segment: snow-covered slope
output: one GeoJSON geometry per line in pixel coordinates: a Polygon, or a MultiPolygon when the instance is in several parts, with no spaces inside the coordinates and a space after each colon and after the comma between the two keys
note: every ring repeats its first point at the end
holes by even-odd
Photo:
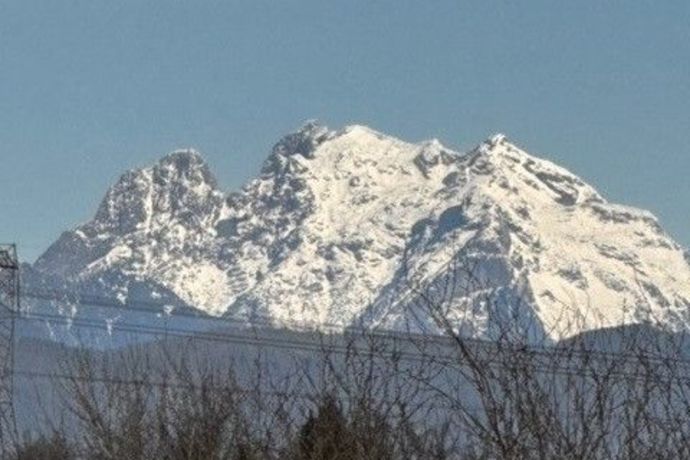
{"type": "Polygon", "coordinates": [[[362,126],[350,126],[336,132],[312,122],[277,143],[258,176],[238,192],[224,195],[198,153],[190,151],[173,152],[151,168],[128,172],[109,190],[93,220],[64,234],[31,268],[32,276],[59,279],[76,289],[131,302],[134,297],[184,304],[214,315],[267,318],[275,324],[344,327],[352,324],[390,328],[421,327],[419,292],[442,301],[448,317],[468,334],[486,337],[500,321],[513,317],[538,325],[538,329],[551,337],[653,317],[679,327],[690,320],[690,264],[682,249],[666,235],[649,212],[607,203],[595,190],[573,174],[545,160],[535,158],[497,134],[466,154],[456,153],[434,140],[413,145],[362,126]],[[447,290],[450,279],[456,289],[447,290]]]}

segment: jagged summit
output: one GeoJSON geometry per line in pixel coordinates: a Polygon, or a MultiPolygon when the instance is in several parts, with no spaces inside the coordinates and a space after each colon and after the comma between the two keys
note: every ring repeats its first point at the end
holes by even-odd
{"type": "Polygon", "coordinates": [[[214,201],[219,201],[220,194],[217,190],[217,182],[201,155],[196,150],[177,150],[165,156],[153,167],[126,172],[115,185],[109,189],[98,210],[96,220],[108,227],[117,228],[120,233],[126,233],[150,224],[155,217],[164,214],[179,217],[192,213],[197,216],[207,212],[214,201]]]}
{"type": "Polygon", "coordinates": [[[356,124],[334,131],[312,120],[276,143],[258,176],[237,192],[223,194],[201,156],[195,151],[175,151],[151,167],[127,173],[109,190],[93,220],[65,234],[35,263],[34,272],[124,299],[148,289],[148,295],[169,298],[211,314],[269,318],[277,324],[350,324],[398,329],[410,327],[415,301],[411,286],[428,288],[443,282],[449,268],[460,261],[475,267],[487,291],[495,293],[499,314],[481,303],[477,292],[462,292],[449,301],[449,313],[467,335],[490,336],[501,316],[515,314],[510,309],[522,303],[521,318],[538,324],[542,334],[557,335],[561,324],[578,325],[567,333],[654,317],[679,326],[690,320],[690,269],[685,252],[665,234],[651,213],[608,203],[592,187],[572,173],[548,161],[533,157],[498,133],[465,154],[451,150],[437,140],[409,143],[356,124]]]}
{"type": "Polygon", "coordinates": [[[187,180],[199,183],[206,183],[214,187],[218,186],[217,185],[216,179],[200,152],[194,149],[180,149],[172,152],[160,159],[157,165],[153,167],[153,173],[156,178],[162,181],[172,181],[187,180]]]}
{"type": "Polygon", "coordinates": [[[204,163],[203,157],[199,151],[193,148],[179,148],[181,149],[176,149],[162,157],[159,161],[159,163],[176,163],[181,162],[187,165],[200,164],[204,163]]]}
{"type": "Polygon", "coordinates": [[[483,144],[487,144],[490,148],[494,148],[500,145],[503,145],[507,143],[507,138],[505,134],[500,133],[496,133],[485,140],[483,144]]]}
{"type": "Polygon", "coordinates": [[[335,134],[326,127],[315,120],[309,120],[300,129],[283,137],[273,148],[273,155],[294,155],[298,154],[308,158],[319,144],[335,134]]]}
{"type": "Polygon", "coordinates": [[[177,149],[166,155],[160,159],[157,166],[160,168],[170,169],[181,175],[190,175],[197,171],[201,171],[211,179],[214,178],[213,177],[201,153],[194,149],[190,148],[186,149],[177,149]]]}

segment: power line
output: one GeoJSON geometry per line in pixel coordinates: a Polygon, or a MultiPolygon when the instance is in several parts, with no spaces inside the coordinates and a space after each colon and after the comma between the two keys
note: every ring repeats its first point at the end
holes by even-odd
{"type": "MultiPolygon", "coordinates": [[[[300,400],[310,402],[317,400],[325,394],[317,389],[313,392],[297,391],[280,391],[260,387],[248,388],[239,384],[227,385],[221,385],[210,383],[194,383],[180,382],[177,378],[173,381],[166,381],[136,378],[122,378],[88,375],[88,376],[62,372],[17,371],[15,375],[31,380],[37,379],[51,381],[65,381],[69,383],[79,382],[81,383],[126,386],[135,386],[165,390],[171,389],[197,391],[210,391],[222,394],[239,394],[246,398],[245,401],[251,401],[251,397],[257,401],[269,397],[284,401],[300,400]]],[[[437,411],[442,410],[447,412],[455,409],[448,405],[428,404],[428,400],[423,406],[427,409],[437,411]]],[[[483,408],[475,404],[471,404],[470,410],[478,411],[483,408]]]]}
{"type": "MultiPolygon", "coordinates": [[[[163,311],[156,311],[155,308],[165,309],[172,305],[164,303],[147,301],[124,302],[115,299],[56,289],[40,291],[23,291],[22,297],[40,300],[77,303],[83,306],[111,309],[122,312],[135,312],[155,315],[172,321],[180,317],[201,321],[208,321],[236,325],[244,328],[288,326],[291,331],[313,333],[321,333],[330,329],[342,334],[359,332],[374,337],[447,345],[453,343],[453,338],[437,334],[426,334],[395,331],[324,322],[314,323],[309,327],[303,322],[284,320],[277,322],[272,317],[256,313],[245,317],[223,316],[219,317],[180,311],[168,314],[163,311]]],[[[640,351],[635,353],[615,352],[585,348],[579,349],[565,347],[531,344],[521,347],[518,352],[535,354],[593,356],[600,358],[638,360],[643,359],[686,366],[690,366],[690,359],[672,358],[640,351]]],[[[227,338],[228,334],[198,330],[187,330],[166,326],[162,328],[149,325],[143,326],[138,324],[113,321],[108,324],[96,324],[97,320],[76,319],[68,318],[64,324],[76,324],[77,326],[110,330],[117,330],[141,334],[178,336],[217,341],[227,338]]],[[[494,343],[490,340],[463,338],[464,342],[477,346],[491,347],[494,343]]],[[[400,304],[419,291],[410,287],[405,293],[393,306],[400,304]]],[[[30,313],[34,317],[43,316],[45,320],[62,321],[64,316],[30,313]]],[[[445,263],[429,276],[433,278],[444,271],[455,261],[451,260],[445,263]]],[[[253,345],[260,345],[266,338],[253,340],[253,345]]],[[[236,341],[240,339],[236,336],[231,338],[236,341]]]]}
{"type": "MultiPolygon", "coordinates": [[[[132,303],[128,298],[126,302],[116,299],[54,288],[38,290],[22,290],[19,296],[29,299],[63,302],[70,302],[79,304],[126,311],[134,311],[146,313],[167,314],[165,310],[171,307],[176,308],[180,307],[166,303],[149,301],[138,299],[132,303]],[[158,308],[163,311],[154,311],[158,308]]],[[[235,323],[239,322],[243,323],[250,322],[255,324],[273,327],[280,325],[288,326],[296,330],[302,329],[309,330],[308,323],[283,318],[277,323],[274,317],[255,312],[243,318],[227,316],[210,316],[198,310],[198,314],[193,313],[177,312],[169,316],[187,317],[215,321],[221,321],[235,323]]],[[[373,328],[360,325],[324,322],[311,323],[316,327],[321,329],[332,328],[340,331],[345,328],[351,330],[371,331],[373,328]]],[[[416,294],[416,290],[408,286],[401,297],[389,306],[389,312],[395,307],[408,300],[411,296],[416,294]]],[[[443,264],[426,277],[433,279],[453,264],[455,260],[451,259],[443,264]]]]}
{"type": "MultiPolygon", "coordinates": [[[[242,317],[224,316],[210,316],[202,313],[198,314],[179,312],[168,313],[154,310],[150,307],[166,308],[170,304],[141,301],[122,303],[116,299],[110,299],[103,297],[79,296],[69,300],[64,297],[58,297],[59,292],[69,296],[69,291],[53,290],[54,294],[50,295],[37,291],[23,291],[22,298],[59,302],[71,302],[86,307],[104,308],[126,313],[133,312],[154,315],[161,319],[173,321],[179,318],[188,318],[197,321],[238,325],[242,327],[253,326],[272,328],[276,329],[286,325],[289,330],[300,332],[322,332],[331,329],[339,333],[355,333],[360,332],[369,335],[394,337],[399,338],[413,336],[418,339],[448,341],[446,337],[439,335],[407,333],[398,331],[341,324],[322,322],[306,323],[292,320],[283,320],[277,321],[266,315],[254,315],[242,317]]],[[[22,314],[36,316],[38,313],[28,312],[22,314]]]]}
{"type": "MultiPolygon", "coordinates": [[[[189,334],[190,331],[167,330],[164,328],[122,324],[112,328],[126,332],[149,334],[157,336],[166,335],[170,337],[191,338],[195,340],[246,345],[265,346],[273,348],[306,351],[334,352],[338,354],[350,354],[357,352],[371,356],[376,351],[378,359],[387,356],[436,365],[456,365],[463,366],[458,357],[442,357],[418,352],[384,351],[378,350],[364,349],[351,345],[320,344],[289,339],[254,338],[230,333],[213,333],[189,334]]],[[[574,370],[572,366],[562,365],[553,366],[533,363],[529,367],[537,372],[576,377],[587,377],[586,373],[581,370],[574,370]]],[[[59,324],[70,324],[64,317],[53,315],[45,315],[35,318],[21,318],[25,320],[44,320],[59,324]]],[[[614,375],[646,381],[650,378],[646,373],[636,373],[617,370],[614,375]]],[[[103,329],[103,324],[78,321],[73,323],[80,327],[103,329]]],[[[483,358],[488,366],[507,367],[506,362],[494,359],[483,358]]],[[[665,379],[675,381],[690,382],[690,376],[670,375],[665,379]]],[[[519,350],[519,354],[529,353],[529,350],[519,350]]]]}
{"type": "MultiPolygon", "coordinates": [[[[300,340],[263,337],[253,337],[228,331],[196,331],[185,329],[164,327],[121,322],[110,325],[105,324],[100,321],[84,319],[73,320],[59,315],[39,314],[33,314],[29,316],[23,316],[19,320],[30,321],[44,321],[54,324],[81,327],[91,329],[106,330],[112,330],[137,334],[151,335],[157,337],[165,337],[188,338],[196,340],[214,342],[249,345],[264,346],[305,351],[332,351],[342,353],[349,353],[354,351],[371,353],[371,350],[346,345],[326,344],[300,340]]],[[[417,359],[425,355],[410,352],[390,351],[389,353],[404,358],[417,359]]]]}
{"type": "MultiPolygon", "coordinates": [[[[167,321],[182,317],[205,322],[229,324],[246,328],[263,327],[276,329],[278,325],[273,321],[245,317],[241,318],[228,316],[218,317],[179,312],[168,315],[152,309],[145,306],[154,305],[160,307],[168,306],[167,304],[147,302],[130,302],[124,305],[115,299],[85,297],[88,302],[81,298],[79,306],[114,309],[121,312],[134,312],[154,315],[167,321]]],[[[291,322],[295,325],[289,327],[289,331],[311,333],[322,333],[330,328],[336,328],[336,333],[361,333],[373,337],[452,345],[453,339],[444,335],[407,332],[361,327],[346,327],[329,323],[315,323],[312,328],[298,322],[291,322]]],[[[690,359],[680,358],[671,358],[646,352],[613,352],[595,349],[577,349],[548,345],[530,344],[521,348],[521,352],[539,352],[584,355],[594,355],[613,359],[622,358],[634,360],[642,359],[672,361],[680,365],[690,366],[690,359]]],[[[164,328],[158,327],[150,335],[179,332],[194,335],[202,334],[204,330],[183,330],[166,325],[164,328]]],[[[116,324],[124,324],[128,329],[137,328],[146,333],[146,328],[151,326],[143,326],[133,323],[123,323],[119,321],[113,321],[109,324],[102,324],[100,329],[123,329],[116,324]]],[[[65,300],[59,297],[43,295],[30,291],[23,294],[24,298],[30,298],[60,302],[65,300]]],[[[24,315],[39,316],[56,319],[65,318],[68,323],[77,324],[75,319],[60,315],[52,315],[41,313],[25,312],[24,315]]],[[[492,340],[472,338],[463,338],[463,341],[480,346],[492,346],[492,340]]],[[[89,319],[92,323],[99,320],[89,319]]],[[[66,293],[69,291],[54,291],[66,293]]]]}
{"type": "Polygon", "coordinates": [[[76,295],[67,291],[51,290],[52,294],[48,294],[44,291],[22,291],[21,298],[66,303],[72,303],[83,306],[109,309],[122,312],[133,312],[157,315],[172,318],[190,318],[195,320],[247,325],[247,323],[273,327],[282,325],[287,326],[294,330],[333,329],[363,330],[368,329],[363,327],[326,322],[316,322],[312,323],[286,319],[276,320],[272,317],[258,313],[254,313],[242,317],[225,315],[221,316],[212,316],[199,311],[199,314],[180,311],[165,312],[165,308],[179,308],[170,304],[144,301],[129,301],[123,303],[116,299],[94,296],[76,295]],[[309,324],[313,324],[313,328],[309,328],[309,324]],[[75,297],[68,298],[70,294],[75,297]],[[154,310],[158,307],[162,310],[154,310]]]}
{"type": "Polygon", "coordinates": [[[162,381],[138,378],[130,378],[132,379],[109,377],[95,376],[91,375],[87,376],[61,372],[48,372],[17,370],[15,375],[32,379],[62,380],[95,383],[104,383],[121,385],[144,386],[157,388],[172,389],[204,390],[208,389],[218,391],[231,391],[239,394],[248,395],[256,395],[258,394],[289,398],[295,397],[300,398],[306,398],[310,396],[306,393],[294,392],[279,392],[274,390],[260,389],[249,389],[236,385],[195,384],[182,382],[162,381]]]}

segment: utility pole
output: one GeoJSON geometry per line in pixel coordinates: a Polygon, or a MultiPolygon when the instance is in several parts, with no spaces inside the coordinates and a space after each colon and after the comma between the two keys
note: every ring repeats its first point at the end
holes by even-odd
{"type": "Polygon", "coordinates": [[[15,321],[20,309],[20,295],[19,265],[17,255],[16,244],[0,244],[0,450],[3,458],[7,458],[6,454],[11,451],[12,442],[16,440],[16,426],[13,395],[14,391],[14,349],[15,321]]]}

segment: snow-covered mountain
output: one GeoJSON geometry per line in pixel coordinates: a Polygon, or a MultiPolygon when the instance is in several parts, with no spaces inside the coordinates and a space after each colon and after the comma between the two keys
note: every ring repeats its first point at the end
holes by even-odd
{"type": "Polygon", "coordinates": [[[435,140],[411,144],[362,126],[350,126],[336,132],[312,122],[277,143],[258,176],[239,191],[225,195],[197,151],[174,151],[149,168],[128,172],[108,191],[93,220],[65,233],[26,271],[30,285],[59,285],[128,303],[185,305],[210,314],[269,319],[273,324],[344,327],[352,324],[397,329],[425,323],[419,319],[419,292],[442,298],[447,316],[468,334],[485,337],[501,319],[517,317],[534,323],[549,336],[654,318],[676,326],[688,324],[690,317],[690,258],[661,228],[651,213],[609,203],[577,176],[545,160],[535,158],[497,134],[466,154],[455,152],[435,140]]]}

